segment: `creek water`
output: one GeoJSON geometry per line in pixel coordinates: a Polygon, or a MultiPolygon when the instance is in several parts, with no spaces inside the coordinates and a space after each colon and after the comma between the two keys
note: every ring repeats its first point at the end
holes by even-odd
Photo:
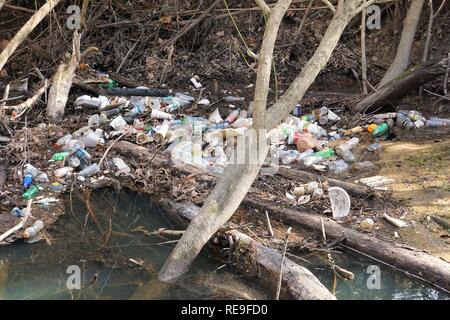
{"type": "MultiPolygon", "coordinates": [[[[82,196],[78,193],[66,198],[66,214],[48,231],[51,235],[51,246],[44,241],[33,244],[17,242],[11,245],[0,247],[0,299],[272,299],[273,294],[256,285],[254,279],[238,274],[203,252],[185,277],[175,284],[169,285],[158,281],[156,274],[173,247],[175,238],[144,234],[162,227],[174,228],[148,196],[125,190],[117,191],[106,189],[93,192],[90,201],[95,218],[89,214],[82,196]]],[[[350,282],[337,279],[335,288],[337,299],[450,299],[449,295],[439,291],[425,283],[355,254],[333,254],[336,263],[354,273],[356,278],[350,282]],[[369,276],[368,269],[372,264],[380,267],[378,282],[369,276]]],[[[309,269],[332,291],[333,285],[333,274],[325,260],[314,255],[306,255],[309,262],[303,265],[309,269]]]]}

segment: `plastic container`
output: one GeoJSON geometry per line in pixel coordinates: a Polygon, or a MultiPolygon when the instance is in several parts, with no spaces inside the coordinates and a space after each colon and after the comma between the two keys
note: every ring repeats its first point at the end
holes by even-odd
{"type": "Polygon", "coordinates": [[[397,126],[408,130],[415,128],[414,124],[407,116],[402,113],[398,113],[397,118],[397,126]]]}
{"type": "Polygon", "coordinates": [[[25,216],[25,210],[23,210],[17,207],[14,207],[10,212],[11,215],[18,218],[25,216]]]}
{"type": "Polygon", "coordinates": [[[80,166],[81,162],[79,158],[75,157],[72,157],[68,159],[68,165],[73,168],[78,168],[80,166]]]}
{"type": "Polygon", "coordinates": [[[85,144],[82,140],[72,139],[67,141],[66,141],[65,145],[60,149],[64,151],[70,151],[79,148],[85,148],[85,144]]]}
{"type": "Polygon", "coordinates": [[[26,164],[24,167],[23,171],[24,175],[30,174],[34,177],[43,172],[40,171],[36,168],[30,164],[26,164]]]}
{"type": "Polygon", "coordinates": [[[33,237],[37,235],[44,227],[44,223],[40,220],[36,220],[32,226],[25,229],[25,230],[22,235],[24,237],[22,238],[28,239],[33,237]]]}
{"type": "Polygon", "coordinates": [[[296,161],[299,155],[299,152],[296,150],[288,150],[284,151],[279,151],[279,155],[283,164],[288,164],[293,162],[296,161]]]}
{"type": "Polygon", "coordinates": [[[70,173],[74,171],[74,169],[75,168],[67,166],[69,167],[64,167],[56,169],[54,172],[55,177],[62,178],[69,174],[70,173]]]}
{"type": "Polygon", "coordinates": [[[450,119],[435,118],[433,117],[426,121],[426,126],[429,127],[433,128],[440,127],[446,127],[450,126],[450,119]]]}
{"type": "Polygon", "coordinates": [[[71,153],[69,152],[61,152],[53,154],[52,159],[51,157],[51,161],[61,161],[65,160],[65,158],[71,153]]]}
{"type": "Polygon", "coordinates": [[[174,117],[170,114],[159,110],[152,110],[151,114],[151,118],[154,119],[163,119],[170,120],[174,117]]]}
{"type": "Polygon", "coordinates": [[[154,136],[155,141],[159,143],[160,142],[162,142],[165,138],[168,132],[170,125],[171,124],[167,121],[164,121],[163,123],[158,129],[155,133],[154,136]]]}
{"type": "Polygon", "coordinates": [[[314,153],[314,155],[319,156],[320,156],[325,159],[327,159],[331,157],[335,154],[333,149],[332,148],[328,148],[314,153]]]}
{"type": "Polygon", "coordinates": [[[232,124],[237,119],[239,115],[240,110],[239,108],[233,111],[226,117],[225,122],[230,123],[228,124],[232,124]]]}
{"type": "Polygon", "coordinates": [[[104,140],[98,136],[95,132],[91,131],[89,132],[88,132],[84,135],[83,140],[84,143],[86,148],[94,148],[99,144],[104,144],[104,140]]]}
{"type": "Polygon", "coordinates": [[[85,168],[77,174],[80,176],[87,177],[89,177],[96,174],[96,173],[100,172],[100,169],[97,163],[95,163],[85,168]]]}
{"type": "Polygon", "coordinates": [[[336,161],[331,161],[328,165],[329,170],[334,174],[338,175],[347,172],[349,169],[349,167],[347,163],[343,160],[338,160],[336,161]]]}
{"type": "Polygon", "coordinates": [[[375,168],[375,165],[370,161],[364,161],[362,162],[358,162],[354,164],[352,168],[355,170],[362,171],[367,171],[371,170],[375,168]]]}
{"type": "Polygon", "coordinates": [[[27,189],[32,185],[33,181],[33,175],[31,174],[26,174],[23,179],[23,183],[22,184],[24,189],[27,189]]]}
{"type": "Polygon", "coordinates": [[[225,101],[229,103],[238,103],[246,101],[244,97],[230,96],[226,96],[224,97],[224,101],[225,101]]]}
{"type": "Polygon", "coordinates": [[[38,194],[39,190],[40,189],[36,186],[34,185],[29,188],[23,193],[22,198],[25,200],[29,200],[33,198],[38,194]]]}
{"type": "Polygon", "coordinates": [[[60,138],[56,141],[55,145],[61,148],[61,147],[65,145],[68,140],[72,140],[73,138],[72,134],[66,134],[66,135],[60,138]]]}

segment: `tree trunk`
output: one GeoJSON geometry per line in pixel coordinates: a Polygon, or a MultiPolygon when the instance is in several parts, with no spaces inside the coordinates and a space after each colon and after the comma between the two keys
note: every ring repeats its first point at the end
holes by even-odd
{"type": "Polygon", "coordinates": [[[27,37],[34,29],[45,17],[61,0],[50,0],[40,8],[26,23],[17,33],[14,37],[8,44],[5,49],[1,52],[0,57],[0,71],[1,71],[9,58],[17,48],[27,37]]]}
{"type": "MultiPolygon", "coordinates": [[[[271,61],[273,52],[270,52],[270,60],[265,56],[269,53],[263,48],[273,48],[274,44],[266,43],[267,39],[275,40],[271,33],[278,30],[277,22],[281,22],[281,18],[289,5],[290,1],[280,0],[271,12],[263,41],[257,76],[257,85],[255,89],[256,128],[272,128],[289,114],[297,102],[301,100],[306,91],[326,64],[330,57],[350,19],[374,1],[350,0],[346,1],[340,0],[338,6],[331,22],[315,53],[305,66],[300,74],[294,81],[280,100],[263,114],[261,113],[264,97],[258,93],[266,95],[268,88],[258,88],[258,84],[267,84],[267,73],[262,73],[263,70],[270,71],[266,64],[271,61]]],[[[261,160],[256,164],[249,163],[243,164],[228,164],[222,177],[218,182],[213,190],[206,200],[199,215],[191,223],[159,272],[159,279],[163,281],[172,281],[185,272],[208,240],[233,214],[250,188],[262,165],[261,160]]],[[[258,146],[253,135],[247,130],[245,137],[249,138],[248,149],[251,154],[258,154],[258,160],[265,158],[268,149],[266,143],[258,146]]],[[[263,134],[259,131],[257,135],[263,134]]]]}
{"type": "MultiPolygon", "coordinates": [[[[249,248],[254,253],[253,257],[246,257],[234,256],[232,251],[232,261],[238,268],[248,272],[249,269],[257,271],[257,275],[262,284],[274,293],[277,283],[280,271],[280,267],[281,255],[279,251],[265,246],[242,233],[236,229],[226,230],[226,234],[232,236],[237,246],[242,245],[249,248]]],[[[315,300],[334,300],[336,299],[322,283],[307,269],[299,265],[288,259],[284,260],[284,270],[282,280],[283,288],[282,292],[284,297],[290,299],[315,300]]],[[[187,222],[192,221],[200,212],[200,208],[191,203],[177,202],[168,199],[164,199],[159,202],[166,213],[175,224],[186,227],[187,222]]]]}
{"type": "Polygon", "coordinates": [[[350,248],[380,260],[389,264],[396,268],[421,278],[436,286],[440,287],[446,290],[450,290],[450,263],[419,250],[384,241],[345,227],[338,223],[332,220],[324,219],[319,215],[300,212],[296,210],[280,208],[258,198],[252,199],[249,196],[242,204],[257,208],[263,213],[266,209],[274,219],[278,219],[288,223],[316,231],[318,233],[322,232],[322,219],[327,239],[337,239],[345,235],[345,239],[343,244],[350,248]]]}
{"type": "Polygon", "coordinates": [[[388,109],[395,109],[394,105],[408,94],[425,84],[445,74],[446,72],[447,57],[437,62],[434,61],[419,65],[412,69],[407,71],[399,77],[386,84],[378,90],[361,101],[355,106],[355,111],[367,113],[379,111],[384,111],[388,109]]]}
{"type": "Polygon", "coordinates": [[[60,64],[53,79],[53,83],[50,89],[48,98],[47,109],[47,115],[50,119],[55,120],[61,118],[64,114],[68,97],[75,75],[76,70],[78,66],[80,58],[80,36],[76,30],[73,36],[73,50],[71,59],[66,63],[64,62],[60,64]]]}
{"type": "Polygon", "coordinates": [[[405,19],[400,41],[399,45],[397,49],[396,55],[388,70],[385,74],[379,85],[379,88],[383,86],[387,83],[401,75],[407,68],[409,64],[411,50],[414,40],[415,34],[425,0],[412,0],[405,19]]]}

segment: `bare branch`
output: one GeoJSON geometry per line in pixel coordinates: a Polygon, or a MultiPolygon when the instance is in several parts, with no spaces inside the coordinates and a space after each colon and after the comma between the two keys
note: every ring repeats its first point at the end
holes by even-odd
{"type": "Polygon", "coordinates": [[[438,9],[433,16],[434,19],[438,14],[439,14],[443,7],[446,1],[447,0],[442,0],[441,4],[438,9]]]}
{"type": "Polygon", "coordinates": [[[336,8],[331,4],[329,0],[321,0],[333,13],[333,15],[336,11],[336,8]]]}
{"type": "Polygon", "coordinates": [[[260,7],[264,14],[269,15],[270,15],[271,11],[270,7],[268,6],[264,0],[255,0],[256,4],[260,7]]]}

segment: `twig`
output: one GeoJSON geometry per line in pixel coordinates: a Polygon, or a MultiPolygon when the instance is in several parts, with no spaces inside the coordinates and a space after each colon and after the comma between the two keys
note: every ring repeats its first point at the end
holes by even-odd
{"type": "Polygon", "coordinates": [[[141,33],[136,41],[126,54],[118,68],[117,67],[116,73],[119,73],[122,67],[128,58],[131,53],[136,47],[142,37],[144,33],[145,32],[141,32],[141,33]]]}
{"type": "Polygon", "coordinates": [[[289,237],[292,229],[293,228],[289,227],[286,232],[285,238],[285,242],[282,256],[281,260],[280,271],[279,279],[277,289],[275,300],[279,300],[282,282],[283,273],[284,263],[286,253],[288,244],[289,237]]]}
{"type": "Polygon", "coordinates": [[[270,8],[264,0],[255,0],[256,3],[261,9],[265,15],[270,15],[271,10],[270,8]]]}
{"type": "Polygon", "coordinates": [[[362,12],[361,25],[361,63],[363,94],[368,94],[367,83],[367,69],[366,50],[365,36],[366,24],[366,15],[367,13],[365,8],[362,12]]]}
{"type": "Polygon", "coordinates": [[[322,235],[323,239],[323,242],[326,246],[327,238],[326,240],[326,235],[324,225],[323,218],[320,218],[321,222],[322,235]]]}
{"type": "Polygon", "coordinates": [[[333,13],[333,15],[336,11],[335,7],[327,0],[321,0],[333,13]]]}
{"type": "Polygon", "coordinates": [[[107,149],[100,160],[98,165],[100,169],[102,163],[104,160],[106,156],[114,144],[118,142],[125,134],[121,134],[107,149]]]}
{"type": "Polygon", "coordinates": [[[13,233],[19,230],[24,227],[28,219],[31,214],[31,207],[33,200],[34,199],[29,199],[31,200],[28,200],[27,206],[25,210],[25,215],[23,216],[18,224],[1,235],[0,236],[0,242],[2,242],[9,236],[13,233]]]}
{"type": "Polygon", "coordinates": [[[443,91],[444,95],[447,95],[448,82],[450,67],[450,51],[448,54],[447,64],[446,73],[444,78],[444,82],[443,91]]]}
{"type": "MultiPolygon", "coordinates": [[[[297,44],[301,34],[301,32],[306,22],[307,17],[312,7],[314,0],[310,0],[310,1],[306,10],[306,11],[303,16],[298,29],[297,30],[295,34],[294,39],[292,44],[295,45],[297,44]]],[[[289,49],[287,56],[288,62],[293,48],[292,45],[289,49]]]]}
{"type": "Polygon", "coordinates": [[[34,29],[45,17],[61,0],[49,0],[36,12],[33,15],[17,33],[0,54],[0,69],[1,71],[9,58],[17,48],[26,38],[34,29]]]}
{"type": "Polygon", "coordinates": [[[10,86],[10,84],[7,84],[6,88],[4,93],[2,102],[0,104],[0,117],[3,117],[4,115],[4,108],[6,104],[6,102],[9,96],[10,86]]]}
{"type": "Polygon", "coordinates": [[[190,24],[185,26],[180,32],[178,32],[176,36],[165,42],[161,44],[158,48],[158,50],[164,49],[165,48],[175,43],[189,31],[198,24],[206,18],[222,0],[217,0],[206,10],[195,20],[190,24]]]}
{"type": "Polygon", "coordinates": [[[449,98],[445,96],[434,93],[426,89],[424,89],[424,91],[430,94],[441,98],[446,100],[450,101],[450,98],[449,98]]]}
{"type": "Polygon", "coordinates": [[[265,214],[266,222],[269,233],[271,237],[274,237],[273,229],[272,228],[270,218],[268,214],[267,210],[265,210],[265,214]]]}
{"type": "Polygon", "coordinates": [[[15,115],[14,119],[20,118],[23,114],[35,104],[46,91],[50,85],[52,81],[46,80],[43,87],[38,90],[35,94],[35,95],[19,105],[8,107],[6,108],[13,108],[19,112],[21,112],[16,115],[15,115]]]}

